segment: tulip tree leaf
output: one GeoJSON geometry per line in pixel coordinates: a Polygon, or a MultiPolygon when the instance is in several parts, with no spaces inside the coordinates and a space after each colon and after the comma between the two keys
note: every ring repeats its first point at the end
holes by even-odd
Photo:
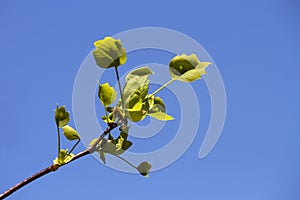
{"type": "Polygon", "coordinates": [[[68,140],[76,140],[80,139],[80,136],[77,131],[72,128],[71,126],[67,125],[66,125],[62,127],[63,131],[63,133],[68,140]]]}
{"type": "Polygon", "coordinates": [[[170,61],[169,66],[170,74],[173,80],[174,79],[179,80],[183,82],[192,82],[198,79],[200,79],[203,74],[206,74],[205,68],[210,64],[212,63],[208,62],[200,62],[196,55],[194,54],[189,55],[183,54],[182,55],[178,55],[176,56],[170,61]]]}
{"type": "Polygon", "coordinates": [[[147,115],[154,118],[158,120],[165,121],[173,120],[174,118],[171,116],[163,112],[157,112],[153,113],[148,113],[147,115]]]}
{"type": "Polygon", "coordinates": [[[152,95],[147,95],[145,99],[143,101],[142,110],[149,111],[149,110],[154,104],[154,96],[152,95]]]}
{"type": "Polygon", "coordinates": [[[151,167],[152,167],[150,163],[148,162],[143,162],[141,163],[140,163],[138,167],[137,168],[137,169],[141,175],[146,176],[144,177],[148,177],[151,167]]]}
{"type": "Polygon", "coordinates": [[[126,77],[126,81],[128,81],[133,78],[140,77],[147,77],[154,74],[154,72],[149,68],[145,66],[145,67],[138,68],[131,71],[126,77]]]}
{"type": "Polygon", "coordinates": [[[103,151],[99,151],[100,158],[103,162],[105,165],[106,163],[105,153],[103,151]]]}
{"type": "Polygon", "coordinates": [[[124,111],[126,112],[125,113],[128,118],[133,122],[137,122],[143,120],[145,117],[147,113],[147,112],[143,110],[128,109],[124,111]]]}
{"type": "Polygon", "coordinates": [[[148,77],[153,74],[154,74],[152,70],[150,68],[146,67],[142,67],[134,70],[129,73],[126,77],[126,83],[123,91],[123,95],[126,106],[126,108],[132,108],[135,102],[139,101],[139,98],[144,99],[146,96],[148,92],[149,82],[148,77]]]}
{"type": "Polygon", "coordinates": [[[132,146],[132,142],[127,140],[128,134],[128,128],[125,128],[125,130],[120,132],[120,134],[118,138],[114,139],[112,135],[110,134],[109,133],[108,140],[103,138],[103,142],[101,151],[106,152],[104,153],[109,153],[113,155],[119,155],[123,153],[129,148],[132,146]]]}
{"type": "Polygon", "coordinates": [[[111,37],[106,37],[102,40],[99,40],[95,42],[94,41],[95,50],[93,51],[93,55],[95,59],[96,63],[99,67],[104,68],[117,67],[124,64],[125,63],[127,59],[126,55],[126,51],[122,45],[121,41],[115,39],[111,37]]]}
{"type": "Polygon", "coordinates": [[[154,101],[152,106],[150,108],[148,112],[151,113],[161,112],[165,112],[166,110],[165,104],[164,104],[163,100],[159,97],[154,97],[154,101]]]}
{"type": "Polygon", "coordinates": [[[68,153],[68,149],[65,150],[61,149],[59,153],[58,159],[57,157],[53,162],[54,164],[63,165],[69,162],[73,159],[74,155],[74,154],[71,153],[71,154],[68,153]]]}
{"type": "Polygon", "coordinates": [[[117,96],[116,92],[113,87],[112,87],[107,83],[103,84],[99,84],[98,96],[101,102],[104,106],[105,108],[109,105],[113,103],[116,99],[116,95],[117,96]]]}
{"type": "Polygon", "coordinates": [[[55,120],[58,127],[60,128],[68,124],[70,120],[69,114],[70,113],[66,111],[65,106],[61,106],[60,108],[58,105],[54,111],[55,111],[55,120]]]}

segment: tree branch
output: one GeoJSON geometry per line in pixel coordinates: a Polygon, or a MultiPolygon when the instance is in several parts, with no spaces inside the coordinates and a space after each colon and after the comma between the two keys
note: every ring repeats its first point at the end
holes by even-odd
{"type": "Polygon", "coordinates": [[[1,200],[7,197],[31,182],[51,172],[55,172],[57,170],[61,167],[70,163],[82,157],[95,152],[96,151],[96,147],[99,142],[112,130],[118,126],[118,124],[114,123],[108,123],[108,127],[106,129],[99,137],[94,143],[94,144],[83,151],[75,155],[72,160],[67,163],[66,163],[63,165],[54,164],[46,168],[31,176],[27,178],[21,182],[12,187],[1,194],[0,193],[0,198],[1,200]]]}

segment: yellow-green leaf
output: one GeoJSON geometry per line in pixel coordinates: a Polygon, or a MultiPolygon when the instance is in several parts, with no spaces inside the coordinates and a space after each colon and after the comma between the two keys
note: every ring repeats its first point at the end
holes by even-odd
{"type": "Polygon", "coordinates": [[[143,76],[147,77],[154,74],[154,73],[149,67],[145,66],[143,67],[142,67],[132,70],[126,77],[126,81],[128,81],[132,78],[139,77],[145,77],[143,76]]]}
{"type": "Polygon", "coordinates": [[[125,108],[133,108],[136,102],[140,101],[140,99],[145,99],[145,98],[148,93],[149,82],[148,77],[153,74],[153,73],[150,68],[146,67],[142,67],[134,70],[129,73],[126,77],[126,82],[125,86],[123,90],[123,95],[125,103],[125,108]]]}
{"type": "Polygon", "coordinates": [[[148,175],[152,166],[151,165],[149,162],[143,162],[141,163],[140,163],[138,167],[137,168],[137,169],[141,175],[146,176],[144,177],[148,177],[148,175]]]}
{"type": "Polygon", "coordinates": [[[104,106],[105,107],[106,107],[111,104],[116,100],[116,96],[117,96],[116,92],[113,87],[112,87],[107,83],[103,83],[105,84],[99,84],[98,96],[100,100],[104,106]]]}
{"type": "Polygon", "coordinates": [[[63,126],[67,125],[70,120],[69,114],[70,113],[66,111],[65,106],[61,106],[60,108],[58,105],[54,111],[55,111],[55,121],[58,127],[61,128],[63,126]]]}
{"type": "Polygon", "coordinates": [[[128,109],[124,111],[126,112],[125,113],[128,118],[133,122],[137,122],[143,120],[145,117],[147,113],[147,112],[143,110],[128,109]]]}
{"type": "Polygon", "coordinates": [[[154,113],[150,113],[146,114],[149,115],[149,116],[159,120],[164,121],[172,120],[175,119],[171,116],[163,112],[156,112],[154,113]]]}
{"type": "Polygon", "coordinates": [[[122,147],[123,140],[121,139],[119,140],[117,144],[113,144],[111,140],[109,140],[103,139],[103,143],[101,151],[114,155],[119,155],[125,152],[121,147],[122,147]]]}
{"type": "Polygon", "coordinates": [[[156,97],[155,96],[154,101],[153,105],[150,108],[148,112],[151,113],[161,112],[165,112],[166,110],[166,109],[165,105],[163,101],[160,97],[156,97]]]}
{"type": "Polygon", "coordinates": [[[111,37],[106,37],[102,40],[99,40],[95,42],[94,43],[95,49],[93,52],[94,57],[97,65],[102,68],[119,67],[117,66],[123,65],[126,61],[127,60],[126,55],[126,51],[124,47],[122,46],[121,39],[117,40],[111,37]]]}
{"type": "Polygon", "coordinates": [[[53,162],[54,164],[63,165],[69,162],[73,159],[74,155],[75,154],[70,153],[72,154],[68,154],[68,149],[65,150],[61,149],[59,153],[59,157],[54,160],[53,162]]]}
{"type": "Polygon", "coordinates": [[[62,127],[63,131],[63,133],[68,140],[76,140],[80,139],[80,136],[77,131],[70,126],[68,125],[66,125],[62,127]]]}
{"type": "Polygon", "coordinates": [[[194,54],[189,55],[183,54],[182,55],[178,55],[176,56],[170,61],[169,66],[170,74],[173,80],[174,79],[179,80],[183,82],[192,82],[196,80],[201,78],[203,74],[206,74],[205,68],[210,64],[212,63],[208,62],[200,62],[196,55],[194,54]]]}
{"type": "Polygon", "coordinates": [[[103,162],[105,165],[106,163],[105,153],[103,151],[99,151],[100,158],[103,162]]]}

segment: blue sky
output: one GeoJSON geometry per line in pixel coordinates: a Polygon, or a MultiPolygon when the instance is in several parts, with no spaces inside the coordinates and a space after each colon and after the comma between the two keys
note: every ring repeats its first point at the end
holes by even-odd
{"type": "MultiPolygon", "coordinates": [[[[199,42],[209,53],[217,64],[223,78],[227,94],[227,117],[221,138],[212,152],[203,160],[198,160],[198,153],[209,121],[210,113],[209,95],[203,82],[192,83],[198,89],[201,102],[201,127],[192,145],[182,157],[170,166],[162,170],[151,173],[148,179],[135,174],[127,174],[116,171],[102,165],[92,156],[88,156],[34,182],[12,195],[9,199],[83,199],[87,198],[116,199],[120,198],[127,199],[210,199],[214,200],[233,199],[249,199],[296,200],[300,199],[300,167],[299,156],[300,150],[299,121],[300,49],[299,4],[296,0],[234,1],[146,1],[77,1],[26,1],[2,0],[0,4],[0,49],[1,61],[0,74],[1,108],[0,123],[1,127],[0,142],[0,188],[1,192],[34,173],[50,164],[56,155],[56,136],[53,112],[56,103],[65,104],[70,111],[72,104],[72,90],[77,71],[84,58],[93,48],[93,41],[128,29],[149,26],[165,27],[182,32],[199,42]]],[[[166,129],[162,138],[154,137],[148,142],[136,140],[135,151],[157,149],[173,137],[166,129]],[[139,147],[139,142],[145,146],[139,147]]],[[[135,55],[131,64],[139,65],[152,60],[144,52],[143,56],[135,55]]],[[[150,52],[155,62],[161,62],[170,55],[165,54],[160,58],[156,52],[150,52]]],[[[171,108],[177,103],[171,101],[168,105],[169,112],[178,115],[177,110],[171,108]]],[[[84,150],[84,146],[80,144],[77,150],[84,150]]],[[[63,141],[64,148],[71,144],[63,141]]]]}

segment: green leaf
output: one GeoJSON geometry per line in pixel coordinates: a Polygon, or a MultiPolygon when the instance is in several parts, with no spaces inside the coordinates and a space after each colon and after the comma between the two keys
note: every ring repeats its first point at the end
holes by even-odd
{"type": "Polygon", "coordinates": [[[123,90],[123,94],[124,100],[126,105],[124,106],[127,108],[132,108],[135,103],[133,102],[138,102],[141,97],[142,101],[146,96],[148,92],[148,88],[149,82],[148,77],[153,74],[154,74],[149,67],[142,67],[134,70],[129,73],[126,77],[126,82],[125,86],[123,90]]]}
{"type": "Polygon", "coordinates": [[[124,141],[120,140],[119,141],[117,144],[113,144],[111,140],[109,140],[103,139],[103,143],[101,151],[114,155],[119,155],[125,152],[121,148],[122,144],[120,144],[124,141]]]}
{"type": "Polygon", "coordinates": [[[153,95],[147,95],[143,101],[142,110],[149,111],[149,110],[154,104],[154,99],[155,99],[153,95]]]}
{"type": "Polygon", "coordinates": [[[109,105],[113,103],[116,99],[117,94],[116,93],[116,92],[113,87],[111,87],[108,83],[102,84],[99,83],[99,85],[98,96],[100,100],[104,106],[105,108],[109,105]]]}
{"type": "Polygon", "coordinates": [[[148,177],[151,167],[152,167],[150,163],[148,162],[143,162],[141,163],[140,163],[138,167],[137,168],[137,169],[141,175],[146,176],[144,177],[148,177]]]}
{"type": "Polygon", "coordinates": [[[127,140],[128,135],[128,128],[125,130],[120,132],[120,134],[118,138],[114,139],[112,135],[110,134],[109,133],[108,139],[103,139],[102,147],[101,151],[115,155],[119,155],[123,153],[129,148],[132,146],[132,142],[127,140]],[[125,132],[126,130],[127,132],[125,132]]]}
{"type": "Polygon", "coordinates": [[[131,71],[126,77],[126,81],[128,81],[133,78],[140,77],[147,77],[154,74],[154,73],[149,67],[145,66],[144,67],[138,68],[131,71]]]}
{"type": "Polygon", "coordinates": [[[55,120],[56,124],[60,129],[63,126],[67,125],[70,120],[69,114],[70,113],[66,111],[65,106],[63,106],[59,107],[58,104],[55,110],[54,109],[55,113],[55,120]]]}
{"type": "Polygon", "coordinates": [[[106,163],[105,153],[103,151],[99,151],[100,158],[103,162],[105,165],[106,163]]]}
{"type": "Polygon", "coordinates": [[[54,160],[53,162],[54,164],[63,165],[69,162],[73,159],[74,155],[75,154],[70,153],[72,154],[68,154],[68,149],[65,150],[61,149],[59,153],[59,157],[54,160]]]}
{"type": "Polygon", "coordinates": [[[162,105],[161,106],[165,111],[166,107],[163,101],[160,97],[154,97],[154,104],[158,105],[162,105]]]}
{"type": "Polygon", "coordinates": [[[106,37],[102,40],[99,40],[95,42],[94,43],[95,49],[93,53],[96,63],[99,67],[104,68],[117,67],[124,64],[125,63],[127,59],[126,55],[126,51],[122,45],[121,40],[117,40],[111,37],[106,37]]]}
{"type": "Polygon", "coordinates": [[[72,128],[71,126],[67,125],[66,125],[62,127],[63,131],[63,133],[68,140],[76,140],[80,139],[80,136],[77,131],[72,128]]]}
{"type": "Polygon", "coordinates": [[[128,109],[124,111],[126,112],[125,113],[128,118],[133,122],[137,122],[143,120],[145,117],[147,113],[147,112],[143,110],[128,109]]]}
{"type": "Polygon", "coordinates": [[[182,55],[178,55],[176,56],[170,61],[169,66],[170,74],[173,80],[174,79],[179,80],[183,82],[192,82],[198,79],[200,79],[203,74],[206,74],[205,68],[210,64],[212,63],[208,62],[200,62],[196,55],[194,54],[189,55],[183,54],[182,55]]]}
{"type": "Polygon", "coordinates": [[[163,112],[156,112],[154,113],[148,113],[147,115],[156,119],[163,121],[173,120],[174,118],[171,116],[163,112]]]}
{"type": "Polygon", "coordinates": [[[150,107],[153,105],[154,101],[153,96],[149,96],[148,93],[149,85],[149,81],[148,77],[153,74],[154,74],[152,70],[150,68],[146,67],[142,67],[134,70],[129,73],[126,77],[126,83],[123,92],[123,94],[125,102],[125,114],[128,119],[134,122],[136,122],[140,121],[144,119],[150,107]]]}
{"type": "Polygon", "coordinates": [[[155,96],[154,101],[153,105],[150,108],[148,112],[150,113],[163,112],[165,113],[166,109],[165,105],[163,101],[160,97],[156,97],[155,96]]]}

